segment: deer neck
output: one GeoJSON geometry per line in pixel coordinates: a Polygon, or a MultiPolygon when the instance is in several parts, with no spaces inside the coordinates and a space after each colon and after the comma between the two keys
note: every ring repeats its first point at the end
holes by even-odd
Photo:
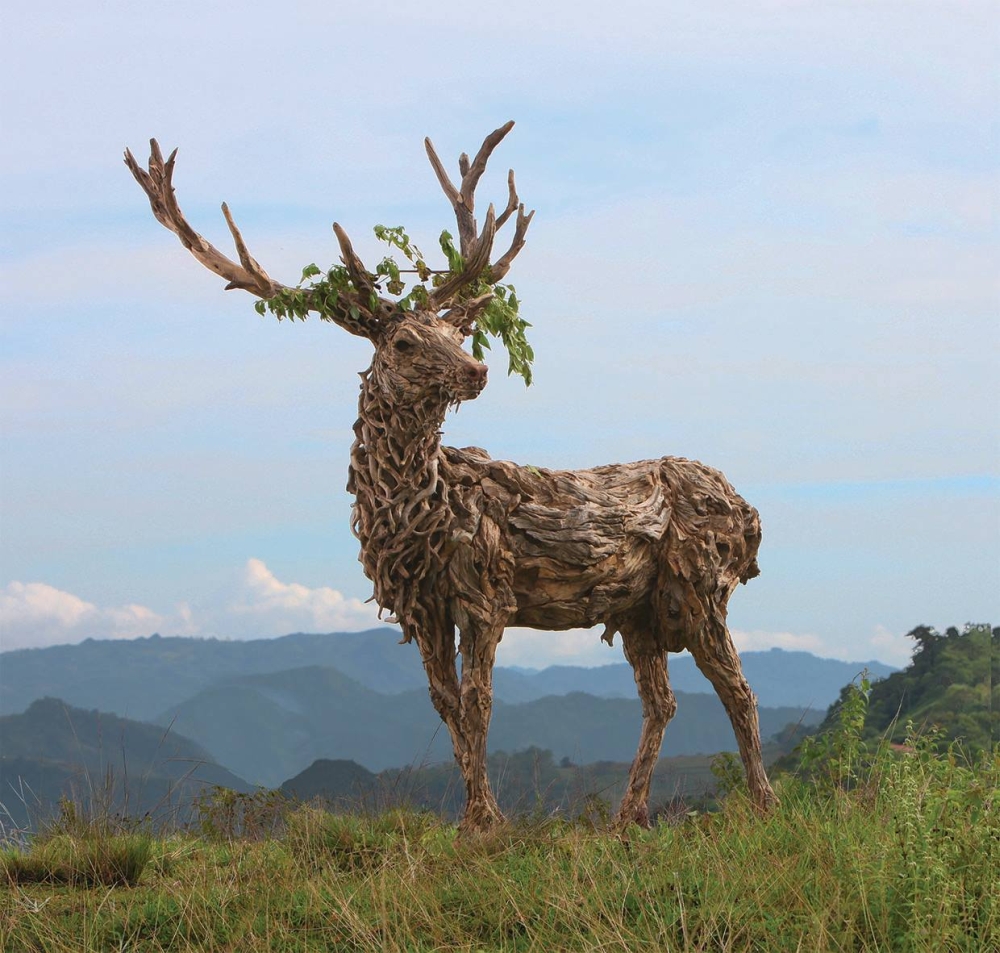
{"type": "Polygon", "coordinates": [[[372,383],[370,370],[363,373],[358,419],[354,427],[355,439],[352,445],[348,489],[356,498],[352,513],[352,528],[361,545],[360,561],[373,585],[379,607],[395,612],[403,620],[407,598],[401,598],[402,590],[412,590],[422,578],[440,569],[449,514],[441,457],[441,428],[448,405],[436,400],[408,406],[395,405],[372,383]]]}
{"type": "Polygon", "coordinates": [[[362,375],[363,382],[359,402],[359,415],[354,427],[355,438],[351,455],[351,473],[357,486],[352,489],[361,503],[361,490],[377,506],[406,504],[439,488],[438,464],[441,454],[441,431],[447,407],[438,400],[412,405],[400,406],[389,401],[371,383],[367,372],[362,375]]]}

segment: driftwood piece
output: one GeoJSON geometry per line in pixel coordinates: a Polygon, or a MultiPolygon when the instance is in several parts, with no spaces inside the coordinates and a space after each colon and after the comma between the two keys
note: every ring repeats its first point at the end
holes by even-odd
{"type": "MultiPolygon", "coordinates": [[[[483,829],[502,818],[486,775],[486,743],[492,708],[492,672],[498,644],[507,625],[553,630],[603,625],[606,642],[620,634],[644,711],[639,745],[618,816],[621,823],[648,824],[649,788],[665,727],[677,708],[667,672],[667,653],[689,649],[730,715],[753,801],[762,811],[775,802],[762,762],[756,704],[726,625],[727,602],[735,587],[758,574],[759,517],[717,470],[676,456],[576,471],[547,470],[494,460],[479,448],[454,449],[441,445],[441,429],[448,409],[481,394],[488,371],[461,348],[489,294],[469,300],[466,290],[482,275],[498,281],[522,246],[533,213],[525,213],[510,172],[508,204],[498,219],[491,205],[480,231],[474,216],[474,190],[493,150],[511,128],[511,122],[488,136],[473,162],[460,158],[461,185],[453,186],[429,139],[426,144],[434,170],[455,211],[466,268],[433,290],[426,309],[412,313],[381,297],[342,228],[334,226],[354,289],[321,314],[353,333],[367,337],[376,348],[371,365],[363,374],[347,487],[355,496],[351,525],[362,546],[360,558],[379,606],[399,620],[405,641],[416,641],[428,679],[431,699],[448,729],[468,793],[462,831],[483,829]],[[517,212],[509,251],[490,264],[496,231],[517,212]]],[[[198,235],[185,220],[172,194],[173,153],[165,164],[154,139],[148,173],[126,152],[126,163],[147,194],[156,217],[205,265],[236,287],[266,298],[287,288],[273,281],[252,257],[225,206],[240,262],[228,259],[198,235]]]]}

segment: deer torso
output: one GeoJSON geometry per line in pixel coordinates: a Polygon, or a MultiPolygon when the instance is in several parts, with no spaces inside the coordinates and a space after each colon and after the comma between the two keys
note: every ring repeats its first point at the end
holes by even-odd
{"type": "Polygon", "coordinates": [[[441,446],[440,430],[449,402],[437,395],[401,405],[370,370],[363,375],[348,487],[356,495],[352,526],[361,544],[360,558],[380,606],[396,615],[406,632],[409,624],[459,625],[502,623],[554,630],[603,624],[613,633],[640,615],[661,618],[667,644],[680,649],[678,633],[708,607],[702,604],[755,574],[759,527],[756,511],[737,495],[719,471],[675,456],[575,471],[554,471],[494,460],[478,448],[455,449],[441,446]]]}

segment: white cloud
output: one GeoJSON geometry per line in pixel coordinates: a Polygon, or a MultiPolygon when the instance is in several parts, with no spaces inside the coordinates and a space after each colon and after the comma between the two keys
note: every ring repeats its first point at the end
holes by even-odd
{"type": "Polygon", "coordinates": [[[893,632],[885,626],[880,624],[875,627],[874,632],[869,641],[875,656],[889,664],[905,667],[911,660],[914,644],[908,640],[904,634],[893,632]]]}
{"type": "Polygon", "coordinates": [[[164,614],[137,603],[102,608],[77,596],[41,582],[10,582],[0,596],[0,648],[7,650],[76,643],[89,638],[126,639],[154,634],[193,636],[223,636],[231,638],[268,638],[296,631],[324,632],[361,630],[379,625],[374,604],[368,604],[328,587],[310,588],[302,584],[280,581],[262,560],[254,558],[247,561],[238,583],[214,603],[194,607],[183,601],[164,614]]]}
{"type": "Polygon", "coordinates": [[[310,588],[302,584],[281,582],[261,559],[251,558],[246,564],[240,593],[228,606],[228,612],[218,622],[238,629],[240,637],[247,637],[249,629],[264,636],[277,635],[295,631],[347,631],[378,626],[377,607],[356,598],[351,598],[330,587],[310,588]]]}
{"type": "MultiPolygon", "coordinates": [[[[124,639],[160,634],[244,639],[276,637],[296,631],[315,632],[358,631],[384,624],[378,620],[376,606],[326,586],[314,587],[280,580],[261,559],[249,558],[238,579],[211,604],[192,606],[183,601],[164,614],[137,603],[102,608],[71,593],[40,582],[11,582],[0,594],[0,649],[7,650],[76,643],[89,638],[124,639]]],[[[619,635],[610,649],[600,638],[601,627],[554,632],[514,627],[506,629],[496,657],[499,665],[541,669],[555,665],[600,666],[624,661],[619,635]]],[[[835,643],[811,633],[732,629],[732,637],[739,652],[760,651],[776,648],[809,652],[819,656],[858,662],[873,657],[892,665],[906,666],[913,650],[905,636],[878,624],[870,637],[835,643]]]]}
{"type": "Polygon", "coordinates": [[[558,632],[545,632],[524,628],[510,628],[505,631],[497,653],[497,665],[541,669],[554,665],[596,666],[617,663],[624,660],[620,645],[620,638],[616,638],[614,646],[610,649],[600,638],[603,627],[596,627],[591,629],[575,629],[558,632]]]}
{"type": "Polygon", "coordinates": [[[5,650],[78,642],[88,638],[130,638],[151,634],[166,621],[153,610],[138,604],[101,608],[70,593],[40,582],[24,583],[13,580],[0,595],[0,646],[5,650]]]}
{"type": "MultiPolygon", "coordinates": [[[[589,630],[577,629],[560,632],[541,632],[531,629],[515,628],[507,629],[498,651],[497,664],[539,669],[554,665],[598,666],[622,662],[621,636],[616,635],[612,649],[600,640],[601,626],[589,630]]],[[[809,652],[821,657],[841,658],[847,661],[864,661],[866,649],[854,643],[843,646],[831,645],[817,634],[758,630],[748,631],[733,629],[731,633],[738,651],[763,651],[773,648],[809,652]]],[[[885,632],[872,638],[869,645],[876,656],[890,664],[904,664],[910,655],[904,644],[899,651],[903,639],[885,632]]]]}
{"type": "Polygon", "coordinates": [[[825,657],[832,657],[833,653],[819,636],[811,634],[800,634],[788,632],[773,632],[757,630],[749,631],[735,629],[730,631],[738,651],[759,651],[777,648],[793,651],[804,651],[825,657]]]}

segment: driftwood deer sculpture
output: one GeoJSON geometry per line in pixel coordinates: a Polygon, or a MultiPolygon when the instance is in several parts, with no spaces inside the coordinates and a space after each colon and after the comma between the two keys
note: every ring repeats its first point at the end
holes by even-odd
{"type": "MultiPolygon", "coordinates": [[[[671,457],[577,471],[548,470],[491,459],[483,449],[443,447],[440,432],[447,410],[482,393],[488,370],[461,347],[492,296],[469,291],[485,275],[490,285],[500,280],[523,245],[531,216],[519,201],[511,171],[507,206],[498,217],[491,206],[479,231],[474,213],[474,192],[491,154],[513,122],[488,135],[474,161],[460,157],[461,184],[453,185],[428,139],[426,151],[457,218],[463,268],[438,280],[420,306],[409,311],[380,294],[379,278],[364,267],[342,227],[333,225],[350,280],[332,300],[305,299],[305,306],[373,344],[376,353],[362,380],[348,486],[355,496],[352,523],[361,547],[360,558],[379,606],[396,616],[406,641],[416,641],[429,682],[431,700],[448,729],[468,793],[462,831],[485,829],[502,818],[488,780],[486,754],[492,703],[492,672],[497,646],[507,625],[555,631],[604,624],[607,643],[620,633],[642,703],[642,733],[618,815],[620,822],[647,825],[650,782],[666,726],[677,706],[668,680],[667,653],[687,649],[715,688],[731,719],[753,802],[764,811],[775,801],[762,761],[756,704],[727,627],[727,601],[737,585],[758,574],[759,517],[718,471],[688,459],[671,457]],[[495,232],[513,217],[515,234],[506,252],[492,261],[495,232]]],[[[165,161],[154,139],[147,171],[126,151],[126,163],[150,200],[154,215],[201,263],[229,283],[266,300],[291,289],[271,279],[250,255],[226,206],[222,205],[240,260],[227,258],[192,229],[177,206],[172,183],[175,153],[165,161]]]]}

